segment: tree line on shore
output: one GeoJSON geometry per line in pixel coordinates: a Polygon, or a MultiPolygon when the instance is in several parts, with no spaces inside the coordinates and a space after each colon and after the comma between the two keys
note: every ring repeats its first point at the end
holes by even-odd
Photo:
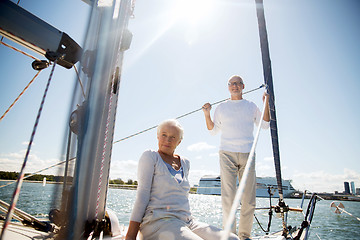
{"type": "MultiPolygon", "coordinates": [[[[33,175],[29,177],[26,177],[32,174],[28,173],[25,173],[26,180],[31,181],[43,181],[44,178],[46,178],[46,181],[53,182],[62,182],[64,178],[63,176],[48,175],[38,174],[33,175]]],[[[0,179],[3,180],[17,180],[19,174],[18,172],[14,172],[0,171],[0,179]]],[[[126,182],[119,178],[120,179],[109,180],[110,185],[111,184],[115,184],[124,185],[124,184],[129,185],[137,185],[137,181],[134,181],[130,179],[126,182]]],[[[67,178],[71,181],[71,176],[67,178]]]]}

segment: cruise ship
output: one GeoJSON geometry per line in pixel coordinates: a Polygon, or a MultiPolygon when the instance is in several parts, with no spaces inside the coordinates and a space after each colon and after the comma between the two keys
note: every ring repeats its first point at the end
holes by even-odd
{"type": "MultiPolygon", "coordinates": [[[[205,175],[200,179],[199,184],[197,191],[198,194],[215,195],[221,195],[221,180],[219,175],[217,176],[209,175],[205,175]]],[[[268,188],[269,186],[272,193],[272,197],[278,198],[279,196],[277,188],[277,181],[275,177],[257,177],[256,180],[257,180],[256,193],[256,197],[269,197],[268,188]]],[[[282,180],[282,184],[283,194],[284,197],[289,197],[295,190],[291,184],[291,180],[282,180]]]]}

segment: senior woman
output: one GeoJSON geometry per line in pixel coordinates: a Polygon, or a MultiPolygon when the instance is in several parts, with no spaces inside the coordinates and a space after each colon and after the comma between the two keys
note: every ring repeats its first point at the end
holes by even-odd
{"type": "MultiPolygon", "coordinates": [[[[189,169],[190,165],[189,160],[174,153],[177,146],[181,143],[183,136],[183,129],[176,120],[171,119],[163,122],[157,127],[158,151],[147,150],[142,155],[138,164],[138,183],[136,200],[133,208],[127,233],[126,240],[135,240],[139,230],[140,232],[140,239],[149,240],[199,240],[203,239],[210,240],[217,240],[221,238],[222,230],[204,223],[196,221],[191,215],[188,197],[190,186],[188,179],[189,169]]],[[[238,239],[237,235],[231,234],[229,239],[238,239]]]]}

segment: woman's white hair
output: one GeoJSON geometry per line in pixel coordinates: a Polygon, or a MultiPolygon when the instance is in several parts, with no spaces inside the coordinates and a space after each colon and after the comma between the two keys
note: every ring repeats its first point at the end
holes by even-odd
{"type": "Polygon", "coordinates": [[[157,128],[157,134],[159,134],[163,126],[167,125],[176,127],[179,131],[180,133],[180,137],[181,141],[183,139],[184,131],[184,130],[180,124],[176,119],[170,119],[166,120],[160,123],[157,128]]]}

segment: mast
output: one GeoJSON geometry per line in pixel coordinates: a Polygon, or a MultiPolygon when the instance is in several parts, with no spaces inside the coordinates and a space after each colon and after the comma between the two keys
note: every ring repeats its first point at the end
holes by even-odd
{"type": "Polygon", "coordinates": [[[263,0],[255,0],[256,2],[257,15],[259,28],[260,43],[262,56],[263,69],[264,81],[268,88],[268,92],[270,96],[269,100],[270,114],[271,117],[270,122],[271,137],[272,141],[273,153],[277,182],[279,195],[281,199],[283,199],[282,182],[281,174],[280,157],[279,150],[278,133],[276,117],[275,102],[272,73],[268,42],[266,24],[265,20],[263,4],[263,0]]]}
{"type": "Polygon", "coordinates": [[[65,214],[65,227],[60,235],[60,239],[80,239],[97,236],[104,230],[106,224],[105,219],[106,202],[115,122],[116,112],[124,51],[128,49],[131,41],[131,34],[127,28],[128,23],[131,13],[131,0],[102,1],[92,1],[92,8],[86,38],[83,49],[83,53],[80,63],[80,78],[82,82],[82,87],[77,86],[74,93],[73,102],[70,112],[72,112],[70,119],[71,130],[77,135],[77,145],[73,149],[77,148],[77,152],[70,155],[76,155],[76,160],[72,187],[66,189],[67,194],[63,196],[61,213],[65,214]]]}
{"type": "Polygon", "coordinates": [[[268,88],[269,97],[270,119],[270,127],[272,143],[274,162],[277,182],[279,197],[279,201],[278,206],[275,207],[275,211],[281,214],[283,226],[283,235],[286,236],[288,231],[287,230],[284,214],[288,211],[288,207],[285,203],[283,199],[282,181],[280,159],[278,132],[276,116],[275,102],[272,73],[268,41],[266,25],[265,19],[264,12],[263,0],[255,0],[256,4],[256,9],[258,21],[260,42],[262,58],[264,81],[268,88]]]}

